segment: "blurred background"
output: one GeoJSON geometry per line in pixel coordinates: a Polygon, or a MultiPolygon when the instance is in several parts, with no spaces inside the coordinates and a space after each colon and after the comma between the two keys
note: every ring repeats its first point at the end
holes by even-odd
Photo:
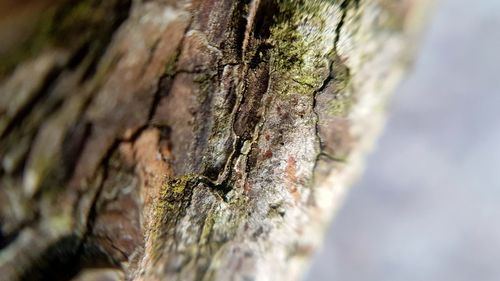
{"type": "Polygon", "coordinates": [[[369,159],[364,175],[351,191],[331,227],[324,245],[311,269],[307,281],[331,280],[340,281],[368,280],[373,281],[394,281],[500,280],[500,0],[443,0],[436,3],[436,9],[424,37],[415,66],[394,96],[386,129],[369,159]]]}

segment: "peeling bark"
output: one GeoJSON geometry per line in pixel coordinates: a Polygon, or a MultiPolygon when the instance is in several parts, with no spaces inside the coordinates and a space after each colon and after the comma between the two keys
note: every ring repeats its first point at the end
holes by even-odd
{"type": "Polygon", "coordinates": [[[130,280],[295,280],[301,277],[308,260],[320,243],[324,229],[361,166],[362,159],[383,123],[385,100],[409,62],[418,24],[419,12],[424,5],[422,1],[363,0],[295,1],[291,0],[213,1],[104,1],[80,0],[77,4],[63,1],[43,1],[39,19],[32,19],[32,35],[27,39],[11,39],[11,47],[0,50],[0,280],[98,280],[99,274],[76,274],[87,268],[114,268],[124,273],[103,275],[130,280]]]}

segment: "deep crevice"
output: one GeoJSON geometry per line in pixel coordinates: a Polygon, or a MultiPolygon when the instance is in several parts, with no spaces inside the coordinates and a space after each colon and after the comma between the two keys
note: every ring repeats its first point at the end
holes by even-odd
{"type": "MultiPolygon", "coordinates": [[[[337,25],[335,30],[334,49],[335,53],[337,50],[338,43],[340,39],[340,34],[343,26],[345,22],[345,18],[346,18],[349,5],[351,1],[349,0],[345,0],[341,3],[340,8],[341,12],[342,11],[341,17],[338,24],[337,25]]],[[[359,4],[357,2],[359,2],[359,0],[356,0],[356,6],[356,8],[359,4]]]]}
{"type": "MultiPolygon", "coordinates": [[[[245,38],[245,32],[248,21],[248,14],[245,14],[246,7],[250,4],[250,0],[242,0],[238,1],[234,9],[232,18],[234,33],[235,31],[235,48],[238,58],[241,58],[243,54],[243,46],[245,38]]],[[[221,49],[225,49],[223,45],[221,49]]]]}
{"type": "Polygon", "coordinates": [[[80,247],[80,239],[75,235],[71,235],[62,238],[53,244],[49,246],[47,250],[38,258],[36,263],[32,267],[25,269],[19,281],[66,281],[72,279],[80,270],[78,263],[78,254],[80,247]]]}
{"type": "MultiPolygon", "coordinates": [[[[316,156],[313,167],[313,171],[316,171],[319,162],[322,157],[329,156],[324,153],[322,139],[320,135],[319,123],[320,119],[319,115],[317,111],[317,96],[325,90],[331,82],[335,79],[334,68],[334,63],[340,59],[338,52],[338,43],[340,39],[342,29],[344,25],[347,14],[349,8],[350,0],[345,0],[340,4],[341,13],[341,17],[335,29],[335,35],[332,53],[329,59],[328,68],[328,75],[322,83],[320,87],[314,91],[312,108],[315,115],[316,116],[315,131],[316,138],[319,146],[319,150],[316,156]]],[[[356,9],[358,8],[359,4],[359,0],[355,0],[354,4],[356,9]]],[[[331,157],[326,157],[329,159],[336,160],[335,158],[331,157]]],[[[313,182],[315,177],[313,173],[313,182]]]]}
{"type": "MultiPolygon", "coordinates": [[[[91,253],[84,253],[83,250],[89,248],[85,246],[88,245],[88,238],[91,232],[96,220],[97,214],[97,203],[100,197],[109,174],[109,167],[111,159],[113,155],[117,150],[120,143],[119,139],[115,141],[111,147],[107,152],[100,163],[98,167],[102,167],[102,179],[96,192],[92,199],[92,203],[88,215],[85,231],[81,240],[80,253],[79,257],[83,257],[91,253]]],[[[99,252],[103,255],[97,255],[93,256],[94,260],[96,264],[100,263],[106,265],[106,267],[116,267],[116,265],[110,262],[111,259],[105,253],[99,252]]],[[[83,267],[79,269],[80,271],[83,267]]]]}

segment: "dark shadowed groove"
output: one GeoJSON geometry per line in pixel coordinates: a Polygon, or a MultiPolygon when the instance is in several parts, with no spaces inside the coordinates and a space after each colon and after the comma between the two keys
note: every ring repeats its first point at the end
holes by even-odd
{"type": "Polygon", "coordinates": [[[70,235],[62,238],[48,247],[46,251],[38,258],[37,263],[33,264],[33,267],[26,269],[22,274],[20,281],[66,281],[70,280],[79,272],[78,259],[78,253],[81,245],[79,238],[75,235],[70,235]]]}
{"type": "Polygon", "coordinates": [[[130,0],[119,0],[113,8],[114,20],[104,32],[103,30],[103,35],[98,38],[90,43],[88,48],[90,53],[93,52],[91,61],[89,65],[82,78],[82,80],[88,79],[94,75],[96,71],[98,64],[105,53],[112,39],[115,32],[124,21],[129,17],[132,1],[130,0]]]}

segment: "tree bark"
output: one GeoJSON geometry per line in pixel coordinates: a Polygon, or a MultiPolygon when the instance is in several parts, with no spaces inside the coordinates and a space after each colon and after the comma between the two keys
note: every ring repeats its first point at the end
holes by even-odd
{"type": "MultiPolygon", "coordinates": [[[[124,272],[120,278],[128,280],[295,280],[300,278],[309,259],[321,242],[325,227],[360,168],[363,158],[383,123],[385,101],[410,60],[424,2],[411,0],[341,0],[305,1],[283,0],[101,1],[93,0],[67,1],[45,1],[5,2],[10,11],[0,23],[0,34],[6,43],[0,53],[0,280],[69,280],[86,268],[114,268],[124,272]]],[[[77,280],[99,280],[100,274],[90,274],[77,280]]]]}

